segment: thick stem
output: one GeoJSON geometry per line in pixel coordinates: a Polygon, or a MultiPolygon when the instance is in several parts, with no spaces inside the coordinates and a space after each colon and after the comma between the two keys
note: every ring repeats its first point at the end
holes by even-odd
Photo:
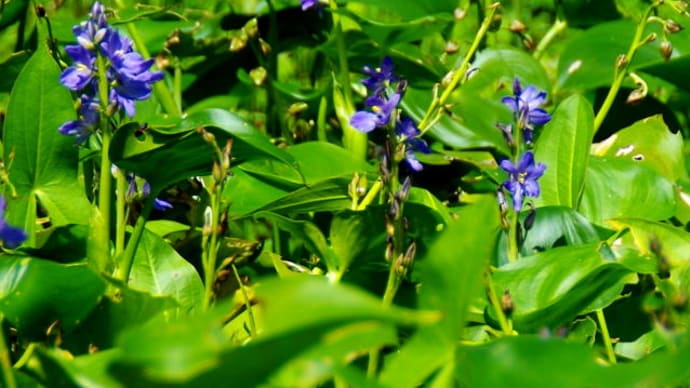
{"type": "Polygon", "coordinates": [[[659,4],[659,2],[655,2],[647,8],[637,26],[634,37],[622,63],[618,60],[614,72],[614,79],[606,97],[595,117],[594,122],[594,134],[596,134],[613,104],[616,96],[628,72],[629,66],[635,54],[642,44],[642,37],[645,29],[648,23],[648,19],[651,13],[659,4]]]}
{"type": "Polygon", "coordinates": [[[138,217],[132,233],[128,241],[125,249],[119,261],[119,265],[116,274],[116,278],[124,282],[128,282],[136,251],[137,248],[144,231],[146,222],[153,207],[154,196],[144,199],[144,205],[142,211],[138,217]]]}
{"type": "Polygon", "coordinates": [[[596,314],[602,337],[606,351],[607,356],[609,360],[612,364],[616,364],[617,362],[615,353],[613,348],[613,344],[610,335],[605,318],[604,314],[602,309],[596,310],[596,314]]]}
{"type": "Polygon", "coordinates": [[[348,51],[345,42],[340,16],[337,12],[338,6],[336,0],[330,0],[329,5],[332,11],[334,39],[336,43],[338,59],[338,80],[341,85],[344,108],[346,114],[339,117],[343,131],[343,143],[346,149],[348,149],[352,155],[359,159],[365,160],[367,151],[367,135],[352,127],[349,122],[350,118],[355,111],[353,101],[351,88],[350,75],[347,55],[348,51]]]}
{"type": "Polygon", "coordinates": [[[100,236],[101,240],[101,245],[105,250],[104,252],[105,256],[100,263],[98,263],[97,268],[102,271],[109,267],[112,263],[112,259],[110,251],[111,215],[112,182],[111,163],[109,157],[109,150],[112,134],[110,127],[108,112],[109,86],[106,71],[106,62],[102,55],[97,54],[97,62],[99,71],[98,88],[101,112],[100,111],[101,147],[101,158],[98,197],[98,206],[102,219],[102,228],[100,236]]]}
{"type": "Polygon", "coordinates": [[[509,321],[504,312],[499,299],[496,294],[492,276],[490,271],[487,271],[485,275],[485,282],[487,290],[488,297],[491,304],[496,314],[500,326],[503,333],[507,336],[509,336],[513,334],[512,326],[509,321]]]}
{"type": "Polygon", "coordinates": [[[203,240],[207,243],[202,246],[203,251],[202,255],[203,261],[202,263],[204,274],[205,289],[203,303],[203,310],[207,310],[212,304],[214,297],[214,292],[213,288],[215,283],[216,275],[216,266],[218,247],[218,235],[221,201],[220,203],[222,193],[220,183],[214,182],[215,186],[211,193],[211,217],[209,225],[210,227],[209,235],[203,240]]]}
{"type": "Polygon", "coordinates": [[[453,75],[450,81],[439,98],[435,96],[420,123],[418,127],[422,133],[426,132],[431,126],[431,124],[435,122],[434,117],[439,114],[438,109],[444,105],[452,93],[460,82],[465,76],[469,67],[470,62],[480,45],[493,21],[494,16],[501,3],[493,3],[488,8],[488,10],[476,35],[460,66],[453,71],[453,75]]]}
{"type": "Polygon", "coordinates": [[[125,214],[127,189],[128,183],[122,170],[116,175],[116,224],[115,247],[114,256],[117,257],[124,251],[125,241],[125,235],[127,223],[125,214]]]}

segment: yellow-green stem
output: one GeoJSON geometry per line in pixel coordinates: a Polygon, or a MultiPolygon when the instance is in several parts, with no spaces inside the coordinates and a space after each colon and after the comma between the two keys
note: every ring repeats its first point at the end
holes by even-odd
{"type": "Polygon", "coordinates": [[[243,296],[246,308],[249,325],[249,334],[251,338],[255,337],[257,333],[256,326],[251,301],[248,294],[235,265],[231,263],[232,270],[243,296]]]}
{"type": "Polygon", "coordinates": [[[146,222],[151,212],[153,205],[154,197],[150,197],[145,199],[142,211],[138,217],[134,227],[134,229],[128,241],[125,249],[118,260],[118,266],[115,277],[120,280],[126,283],[128,282],[137,247],[144,231],[146,222]]]}
{"type": "Polygon", "coordinates": [[[109,88],[106,70],[106,60],[100,53],[97,57],[97,61],[99,72],[98,82],[99,90],[101,142],[101,161],[98,194],[98,208],[102,218],[102,229],[100,235],[101,241],[100,245],[105,248],[104,254],[105,256],[96,266],[101,272],[112,265],[112,259],[110,251],[111,223],[111,216],[112,181],[111,164],[109,157],[109,150],[112,134],[108,113],[109,88]]]}
{"type": "Polygon", "coordinates": [[[211,204],[210,235],[204,240],[208,243],[203,245],[203,263],[205,288],[203,304],[203,310],[208,310],[212,303],[214,298],[214,293],[213,289],[216,277],[216,266],[218,247],[218,231],[219,225],[221,188],[218,182],[214,182],[215,186],[211,193],[211,204]]]}
{"type": "Polygon", "coordinates": [[[125,211],[126,203],[126,197],[128,184],[123,171],[119,171],[116,177],[116,228],[114,257],[118,257],[124,250],[125,242],[125,233],[127,224],[125,211]]]}
{"type": "Polygon", "coordinates": [[[349,122],[349,117],[355,112],[353,101],[351,88],[350,73],[347,55],[348,51],[345,44],[344,35],[342,29],[341,16],[337,13],[338,5],[336,0],[330,0],[329,5],[332,11],[334,39],[336,43],[338,59],[338,79],[342,88],[344,108],[348,114],[348,118],[340,117],[341,123],[343,130],[343,143],[346,149],[348,149],[352,155],[359,159],[366,160],[367,146],[367,135],[352,127],[349,122]]]}
{"type": "Polygon", "coordinates": [[[459,67],[455,69],[452,78],[444,90],[440,97],[435,97],[432,101],[424,116],[418,126],[421,132],[424,133],[430,128],[430,124],[434,122],[433,118],[438,114],[438,109],[444,105],[457,86],[464,77],[469,67],[470,62],[479,46],[484,38],[492,22],[500,3],[494,3],[490,5],[481,25],[469,49],[459,67]]]}
{"type": "Polygon", "coordinates": [[[487,292],[489,300],[496,314],[499,324],[504,335],[509,336],[513,334],[512,326],[509,321],[504,312],[499,299],[496,294],[492,276],[489,269],[485,275],[487,292]]]}
{"type": "Polygon", "coordinates": [[[519,225],[519,214],[516,210],[512,210],[512,214],[510,222],[510,227],[508,237],[508,261],[513,262],[519,259],[519,254],[518,233],[517,233],[519,225]]]}
{"type": "Polygon", "coordinates": [[[612,364],[616,364],[617,362],[615,353],[613,348],[613,344],[610,335],[607,325],[605,317],[602,309],[597,309],[596,314],[598,322],[605,348],[608,359],[612,364]]]}
{"type": "Polygon", "coordinates": [[[377,179],[367,193],[361,202],[357,206],[356,210],[365,210],[373,201],[376,198],[383,186],[383,183],[381,179],[377,179]]]}
{"type": "Polygon", "coordinates": [[[657,1],[647,8],[637,26],[633,39],[622,64],[617,61],[614,73],[614,79],[606,97],[595,117],[594,122],[594,135],[598,131],[610,109],[621,86],[624,79],[628,72],[628,68],[641,44],[644,31],[648,23],[649,14],[659,5],[657,1]]]}
{"type": "Polygon", "coordinates": [[[536,59],[540,59],[544,53],[546,49],[557,36],[564,31],[567,27],[567,22],[559,19],[557,19],[541,40],[534,51],[533,56],[536,59]]]}

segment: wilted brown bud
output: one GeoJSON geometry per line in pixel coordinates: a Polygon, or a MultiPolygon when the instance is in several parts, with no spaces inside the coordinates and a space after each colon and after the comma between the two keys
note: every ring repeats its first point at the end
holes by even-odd
{"type": "Polygon", "coordinates": [[[669,60],[673,52],[673,48],[672,44],[668,41],[663,41],[665,42],[661,42],[660,49],[659,49],[661,54],[665,61],[669,60]]]}
{"type": "Polygon", "coordinates": [[[633,89],[635,90],[631,91],[626,100],[626,103],[632,105],[638,103],[643,100],[646,96],[646,93],[640,89],[633,89]]]}
{"type": "Polygon", "coordinates": [[[514,310],[514,304],[510,293],[509,290],[505,290],[501,298],[500,302],[501,308],[506,317],[510,317],[512,314],[514,310]]]}
{"type": "Polygon", "coordinates": [[[628,60],[626,55],[624,54],[620,54],[616,59],[616,67],[617,69],[621,69],[625,67],[628,63],[628,60]]]}
{"type": "Polygon", "coordinates": [[[44,6],[40,4],[36,6],[36,13],[37,17],[42,18],[44,18],[46,15],[46,10],[44,6]]]}
{"type": "Polygon", "coordinates": [[[455,42],[451,41],[447,41],[446,44],[444,48],[444,52],[447,54],[454,54],[458,52],[458,46],[455,42]]]}
{"type": "Polygon", "coordinates": [[[669,19],[665,21],[664,26],[664,30],[669,33],[673,34],[681,31],[683,28],[682,26],[673,20],[669,19]]]}
{"type": "Polygon", "coordinates": [[[520,20],[514,19],[516,20],[511,21],[509,28],[510,32],[521,34],[525,32],[527,28],[520,20]]]}
{"type": "Polygon", "coordinates": [[[261,38],[258,39],[259,43],[260,49],[263,55],[269,55],[272,49],[269,43],[264,40],[261,38]]]}

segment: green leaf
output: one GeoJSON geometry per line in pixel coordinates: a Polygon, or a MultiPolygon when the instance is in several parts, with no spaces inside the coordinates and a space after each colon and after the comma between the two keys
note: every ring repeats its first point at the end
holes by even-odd
{"type": "Polygon", "coordinates": [[[264,160],[244,163],[240,166],[242,170],[265,181],[282,187],[289,186],[298,187],[319,182],[324,180],[357,173],[361,174],[375,171],[374,167],[362,160],[354,157],[350,152],[333,144],[324,142],[306,142],[288,148],[287,152],[292,156],[300,168],[301,175],[287,165],[264,160]]]}
{"type": "Polygon", "coordinates": [[[313,184],[282,195],[278,189],[269,190],[270,185],[259,186],[267,190],[257,198],[246,198],[253,190],[243,191],[239,190],[257,181],[237,182],[233,189],[233,194],[229,195],[233,204],[230,208],[230,215],[238,219],[259,211],[269,211],[283,214],[312,212],[313,211],[334,211],[347,209],[351,207],[352,201],[348,194],[347,188],[352,179],[352,174],[346,176],[330,179],[313,184]]]}
{"type": "Polygon", "coordinates": [[[145,230],[137,248],[128,284],[133,288],[147,291],[154,295],[172,297],[178,302],[183,313],[193,310],[201,300],[203,293],[203,285],[195,268],[183,258],[164,240],[152,232],[145,230]]]}
{"type": "Polygon", "coordinates": [[[331,251],[323,234],[319,228],[312,222],[305,220],[295,220],[270,212],[260,212],[255,215],[256,218],[265,218],[273,222],[277,227],[290,233],[292,237],[302,241],[307,249],[311,252],[318,255],[325,263],[328,269],[329,273],[336,273],[340,271],[341,265],[336,255],[331,251]]]}
{"type": "Polygon", "coordinates": [[[507,290],[511,294],[515,308],[512,317],[517,331],[530,331],[545,327],[559,327],[575,317],[609,305],[617,299],[625,283],[632,281],[626,276],[632,273],[627,267],[615,261],[606,260],[600,252],[600,243],[555,248],[508,264],[496,270],[493,275],[496,292],[501,293],[507,290]]]}
{"type": "Polygon", "coordinates": [[[687,253],[690,252],[690,235],[686,230],[675,227],[669,224],[640,219],[630,218],[618,218],[609,220],[609,223],[614,229],[619,230],[629,229],[635,246],[641,254],[647,256],[651,254],[650,245],[653,240],[657,240],[663,254],[672,266],[679,266],[690,262],[690,258],[687,253]]]}
{"type": "Polygon", "coordinates": [[[383,213],[377,209],[370,208],[364,211],[347,211],[339,212],[335,214],[331,223],[329,235],[332,251],[337,258],[339,263],[339,268],[341,272],[348,268],[350,264],[360,258],[367,262],[365,253],[378,250],[379,254],[385,250],[383,239],[377,238],[384,233],[383,213]]]}
{"type": "Polygon", "coordinates": [[[566,206],[574,209],[578,207],[579,199],[582,194],[586,169],[588,164],[590,144],[594,133],[593,128],[593,115],[592,106],[581,96],[575,95],[568,98],[561,103],[553,114],[553,118],[542,130],[535,148],[535,159],[547,166],[545,173],[540,179],[541,194],[535,201],[536,206],[566,206]]]}
{"type": "Polygon", "coordinates": [[[588,166],[584,192],[579,211],[595,223],[602,224],[609,219],[619,217],[632,217],[653,220],[661,220],[669,218],[675,214],[675,192],[671,182],[653,170],[634,161],[630,160],[592,157],[588,166]]]}
{"type": "Polygon", "coordinates": [[[422,328],[396,355],[388,360],[379,380],[384,386],[420,385],[438,367],[445,363],[452,362],[453,350],[458,339],[462,336],[466,322],[468,306],[474,295],[480,294],[482,275],[493,254],[500,219],[494,197],[484,196],[477,202],[462,208],[458,217],[461,220],[482,220],[481,223],[458,222],[449,224],[447,228],[431,246],[426,254],[416,261],[415,268],[421,279],[419,302],[421,308],[439,310],[445,318],[434,325],[422,328]]]}
{"type": "MultiPolygon", "coordinates": [[[[636,25],[628,20],[618,20],[594,26],[570,41],[561,55],[559,60],[557,88],[562,89],[591,89],[609,85],[613,80],[616,57],[627,52],[633,37],[636,25]]],[[[630,70],[633,71],[638,68],[662,62],[663,58],[658,51],[658,43],[645,44],[637,51],[630,65],[630,70]]]]}
{"type": "Polygon", "coordinates": [[[588,346],[568,342],[560,340],[521,335],[516,337],[505,337],[482,346],[462,346],[458,348],[456,375],[460,385],[471,388],[488,387],[494,388],[507,387],[552,387],[575,388],[595,385],[599,386],[624,387],[629,386],[646,387],[677,386],[687,382],[690,372],[686,366],[690,359],[690,347],[684,346],[676,351],[662,352],[649,357],[639,362],[618,364],[611,366],[602,365],[594,351],[588,346]],[[491,373],[476,373],[485,370],[490,365],[491,373]]]}
{"type": "Polygon", "coordinates": [[[59,328],[66,333],[72,330],[92,312],[102,296],[105,286],[99,275],[91,268],[84,264],[65,265],[30,257],[6,256],[0,261],[0,309],[9,323],[16,327],[20,336],[33,340],[45,339],[47,328],[59,320],[59,328]]]}
{"type": "MultiPolygon", "coordinates": [[[[441,12],[452,13],[453,10],[457,3],[449,0],[440,0],[432,2],[418,2],[411,0],[396,1],[394,0],[356,0],[352,2],[361,3],[370,6],[380,7],[381,10],[388,10],[387,14],[392,14],[406,20],[418,18],[421,15],[428,15],[441,12]]],[[[372,13],[381,15],[381,12],[376,13],[372,13]]]]}
{"type": "Polygon", "coordinates": [[[91,354],[74,357],[69,353],[55,349],[49,349],[37,348],[36,353],[37,357],[40,362],[41,368],[44,375],[44,384],[67,387],[78,386],[120,387],[120,385],[113,377],[108,370],[112,363],[119,353],[118,349],[108,349],[91,354]]]}
{"type": "Polygon", "coordinates": [[[660,329],[655,329],[641,336],[633,342],[619,342],[615,344],[615,351],[617,355],[632,360],[639,360],[660,349],[668,345],[670,341],[660,329]]]}
{"type": "Polygon", "coordinates": [[[141,134],[139,123],[132,123],[118,129],[114,135],[110,153],[111,160],[120,167],[133,172],[146,179],[152,186],[152,195],[158,192],[164,187],[192,176],[209,175],[216,156],[214,149],[207,143],[197,131],[198,128],[204,128],[215,136],[215,140],[222,149],[229,138],[233,138],[232,157],[236,160],[235,165],[245,160],[268,158],[296,167],[293,159],[289,154],[273,145],[265,135],[232,113],[219,109],[209,109],[194,112],[176,124],[149,128],[141,134]],[[169,168],[161,169],[166,164],[169,168]]]}
{"type": "Polygon", "coordinates": [[[58,129],[62,124],[75,118],[70,91],[59,83],[60,69],[49,53],[45,45],[41,44],[39,50],[29,59],[16,80],[8,104],[4,130],[4,161],[12,161],[9,178],[16,190],[17,198],[10,195],[12,191],[5,185],[5,195],[8,201],[8,219],[11,224],[22,226],[29,235],[28,245],[33,245],[37,222],[37,203],[48,213],[51,224],[58,226],[72,223],[88,224],[91,207],[87,201],[78,176],[78,151],[73,138],[59,133],[58,129]]]}
{"type": "Polygon", "coordinates": [[[525,241],[523,242],[522,251],[523,255],[529,255],[552,247],[558,243],[566,245],[576,245],[592,243],[601,241],[608,237],[611,233],[601,229],[593,225],[583,216],[570,208],[564,207],[543,207],[536,210],[536,213],[533,226],[526,233],[525,241]]]}
{"type": "Polygon", "coordinates": [[[673,134],[666,125],[661,116],[657,115],[637,122],[632,125],[617,132],[607,139],[595,145],[594,154],[598,156],[628,160],[644,165],[656,171],[671,182],[675,182],[681,178],[687,176],[683,153],[683,139],[680,132],[673,134]]]}
{"type": "Polygon", "coordinates": [[[112,281],[111,286],[117,288],[117,295],[102,298],[89,316],[80,323],[79,329],[64,335],[62,347],[75,354],[86,354],[94,347],[101,350],[109,349],[115,346],[117,337],[127,329],[140,326],[152,319],[165,312],[173,312],[179,308],[179,303],[170,296],[159,297],[146,292],[134,290],[123,284],[118,284],[112,281]]]}

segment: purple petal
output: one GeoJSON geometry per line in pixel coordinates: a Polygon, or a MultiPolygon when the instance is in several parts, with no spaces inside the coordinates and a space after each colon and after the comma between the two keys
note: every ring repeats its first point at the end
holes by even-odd
{"type": "Polygon", "coordinates": [[[15,248],[27,239],[27,233],[23,229],[7,225],[3,219],[1,224],[0,222],[0,238],[4,243],[5,246],[11,249],[15,248]]]}
{"type": "Polygon", "coordinates": [[[544,110],[539,108],[529,110],[528,119],[529,123],[536,125],[543,125],[547,123],[551,120],[551,116],[544,110]]]}
{"type": "Polygon", "coordinates": [[[357,111],[352,117],[350,121],[350,125],[361,132],[368,133],[372,131],[376,128],[378,121],[378,117],[376,114],[366,111],[357,111]]]}
{"type": "Polygon", "coordinates": [[[499,165],[502,169],[510,174],[516,175],[519,174],[519,171],[512,162],[508,159],[503,159],[505,160],[500,161],[499,165]]]}
{"type": "Polygon", "coordinates": [[[413,151],[407,150],[405,154],[405,160],[409,167],[413,170],[417,172],[421,171],[423,170],[423,166],[416,158],[413,151]]]}
{"type": "Polygon", "coordinates": [[[156,198],[154,199],[153,207],[154,209],[162,211],[170,209],[174,208],[172,204],[166,201],[156,198]]]}
{"type": "Polygon", "coordinates": [[[536,181],[539,178],[544,174],[546,167],[546,165],[542,163],[537,163],[536,165],[532,166],[526,170],[526,180],[536,181]]]}
{"type": "Polygon", "coordinates": [[[512,96],[506,96],[501,99],[502,103],[508,107],[511,111],[516,112],[519,110],[518,99],[512,96]]]}
{"type": "Polygon", "coordinates": [[[526,172],[533,166],[534,162],[534,157],[532,151],[527,151],[520,160],[518,164],[517,169],[520,173],[525,172],[526,172]]]}
{"type": "Polygon", "coordinates": [[[529,180],[529,179],[525,181],[524,186],[524,190],[526,195],[532,197],[538,197],[540,194],[540,188],[538,182],[535,180],[529,180]]]}

